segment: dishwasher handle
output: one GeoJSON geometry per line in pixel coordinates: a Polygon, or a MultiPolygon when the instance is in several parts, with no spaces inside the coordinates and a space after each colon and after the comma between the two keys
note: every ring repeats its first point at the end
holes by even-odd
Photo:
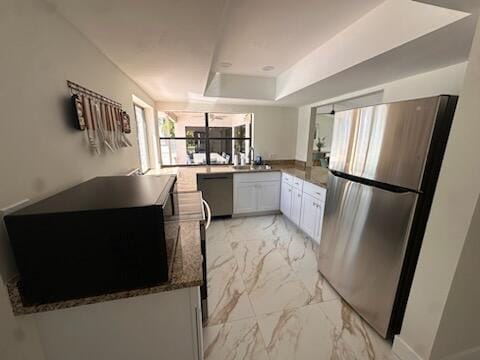
{"type": "Polygon", "coordinates": [[[205,207],[207,214],[207,222],[205,228],[206,230],[210,226],[211,220],[211,210],[209,205],[203,198],[202,201],[205,207]]]}

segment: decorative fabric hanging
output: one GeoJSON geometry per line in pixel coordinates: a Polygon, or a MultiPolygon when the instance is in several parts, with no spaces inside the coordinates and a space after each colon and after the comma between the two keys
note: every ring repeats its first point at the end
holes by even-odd
{"type": "Polygon", "coordinates": [[[122,108],[121,104],[83,87],[70,81],[66,81],[72,94],[72,101],[77,119],[76,126],[79,130],[86,131],[86,135],[88,143],[93,152],[98,154],[108,151],[114,151],[124,147],[131,147],[132,145],[125,134],[131,133],[130,120],[129,116],[122,108]]]}

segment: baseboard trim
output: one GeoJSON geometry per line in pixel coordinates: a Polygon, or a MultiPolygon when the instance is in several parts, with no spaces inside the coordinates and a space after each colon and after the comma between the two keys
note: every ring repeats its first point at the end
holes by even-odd
{"type": "Polygon", "coordinates": [[[480,347],[477,347],[469,349],[444,357],[442,357],[441,360],[475,360],[480,359],[480,347]]]}
{"type": "Polygon", "coordinates": [[[392,349],[395,355],[401,360],[425,360],[413,350],[400,336],[396,335],[394,339],[393,347],[392,349]]]}
{"type": "Polygon", "coordinates": [[[280,210],[274,210],[272,211],[264,211],[245,213],[240,213],[234,214],[233,213],[232,218],[247,217],[255,216],[272,215],[279,215],[281,214],[280,210]]]}

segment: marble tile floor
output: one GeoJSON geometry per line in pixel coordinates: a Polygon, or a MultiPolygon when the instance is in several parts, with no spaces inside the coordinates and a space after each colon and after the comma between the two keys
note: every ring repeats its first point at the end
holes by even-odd
{"type": "Polygon", "coordinates": [[[204,360],[289,360],[393,360],[397,358],[391,353],[391,344],[380,337],[354,312],[340,298],[318,272],[315,244],[282,215],[251,217],[213,221],[207,232],[207,264],[209,300],[209,322],[204,328],[204,360]]]}

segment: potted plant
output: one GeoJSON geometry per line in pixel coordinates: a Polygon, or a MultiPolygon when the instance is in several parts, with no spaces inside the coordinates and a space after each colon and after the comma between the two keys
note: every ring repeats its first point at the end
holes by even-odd
{"type": "Polygon", "coordinates": [[[318,151],[321,152],[323,147],[325,146],[326,139],[325,135],[324,137],[319,138],[316,144],[318,151]]]}

